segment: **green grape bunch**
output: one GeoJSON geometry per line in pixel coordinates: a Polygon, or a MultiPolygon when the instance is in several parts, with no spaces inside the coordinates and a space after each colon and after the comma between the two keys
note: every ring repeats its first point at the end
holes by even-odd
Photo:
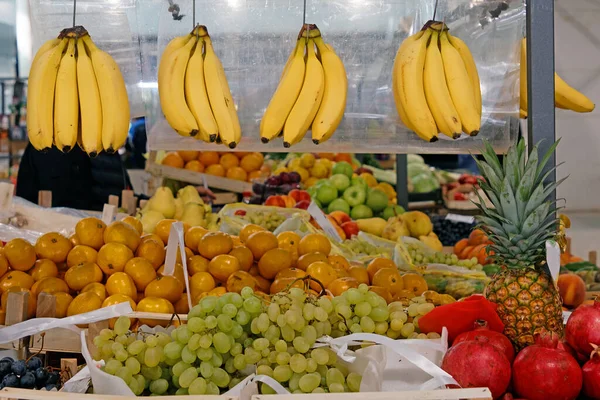
{"type": "Polygon", "coordinates": [[[433,264],[444,264],[454,266],[458,266],[474,270],[483,270],[483,266],[479,264],[476,257],[464,260],[460,260],[456,254],[445,253],[441,252],[432,252],[428,254],[423,253],[421,247],[417,244],[412,243],[407,245],[407,249],[414,264],[418,265],[433,264]]]}

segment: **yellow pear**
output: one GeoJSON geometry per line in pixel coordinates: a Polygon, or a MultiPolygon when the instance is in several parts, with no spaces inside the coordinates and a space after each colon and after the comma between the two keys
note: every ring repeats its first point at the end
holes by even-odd
{"type": "Polygon", "coordinates": [[[172,192],[169,188],[165,187],[159,187],[156,192],[152,197],[150,201],[150,209],[158,212],[162,214],[164,218],[171,219],[175,214],[175,200],[172,192]]]}
{"type": "Polygon", "coordinates": [[[204,204],[204,203],[197,190],[193,185],[189,185],[177,191],[177,198],[181,198],[184,204],[191,203],[204,204]]]}
{"type": "Polygon", "coordinates": [[[433,226],[431,221],[428,215],[422,212],[418,211],[405,212],[407,213],[402,214],[403,219],[407,225],[410,232],[410,236],[417,238],[421,236],[427,236],[433,230],[433,226]]]}
{"type": "Polygon", "coordinates": [[[182,216],[181,221],[190,225],[191,226],[201,226],[205,224],[204,215],[204,209],[201,204],[193,203],[187,203],[184,207],[182,216]]]}
{"type": "Polygon", "coordinates": [[[140,220],[142,224],[144,233],[153,233],[157,225],[161,220],[165,219],[165,216],[159,212],[154,210],[149,210],[144,212],[140,220]]]}
{"type": "Polygon", "coordinates": [[[382,236],[383,231],[387,225],[387,221],[382,218],[368,218],[366,219],[360,219],[356,221],[357,224],[360,230],[377,236],[382,236]]]}
{"type": "Polygon", "coordinates": [[[183,214],[184,208],[184,203],[182,199],[180,198],[176,198],[175,201],[175,213],[173,218],[180,221],[183,214]]]}
{"type": "Polygon", "coordinates": [[[398,239],[404,236],[410,236],[410,232],[406,224],[403,219],[399,216],[393,217],[388,220],[386,225],[383,230],[381,236],[386,239],[394,241],[398,241],[398,239]]]}
{"type": "Polygon", "coordinates": [[[419,240],[430,248],[434,250],[439,252],[443,251],[443,246],[440,240],[436,237],[429,235],[427,236],[421,236],[420,235],[419,240]]]}

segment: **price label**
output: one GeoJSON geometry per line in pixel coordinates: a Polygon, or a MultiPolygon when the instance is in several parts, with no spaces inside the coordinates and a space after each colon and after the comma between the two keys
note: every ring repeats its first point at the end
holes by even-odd
{"type": "Polygon", "coordinates": [[[472,216],[468,216],[456,214],[448,213],[450,214],[447,214],[445,219],[454,222],[458,222],[463,223],[472,224],[475,222],[475,218],[472,216]]]}
{"type": "Polygon", "coordinates": [[[307,210],[309,213],[321,227],[326,234],[338,242],[342,242],[342,239],[335,228],[327,218],[320,208],[315,204],[312,200],[307,210]]]}

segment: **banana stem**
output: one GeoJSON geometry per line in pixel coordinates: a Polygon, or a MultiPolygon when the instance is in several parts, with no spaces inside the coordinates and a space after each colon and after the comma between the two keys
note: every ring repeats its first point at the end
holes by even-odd
{"type": "Polygon", "coordinates": [[[308,38],[313,38],[320,37],[321,35],[320,31],[317,26],[318,25],[312,24],[304,24],[301,29],[298,36],[298,39],[303,38],[301,37],[308,38]]]}

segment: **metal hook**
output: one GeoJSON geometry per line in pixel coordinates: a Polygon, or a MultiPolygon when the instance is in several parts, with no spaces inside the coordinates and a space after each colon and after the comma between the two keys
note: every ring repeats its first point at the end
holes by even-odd
{"type": "Polygon", "coordinates": [[[196,25],[196,0],[192,0],[193,4],[193,18],[192,16],[193,22],[193,29],[195,29],[196,25]]]}
{"type": "MultiPolygon", "coordinates": [[[[303,0],[303,27],[306,26],[306,22],[307,4],[307,0],[303,0]]],[[[307,45],[308,43],[310,31],[310,26],[307,26],[306,35],[307,33],[306,40],[307,45]]]]}
{"type": "Polygon", "coordinates": [[[436,16],[438,7],[438,0],[436,0],[435,3],[433,16],[434,17],[431,19],[435,21],[436,16]]]}
{"type": "Polygon", "coordinates": [[[73,27],[75,27],[76,23],[76,0],[73,0],[73,15],[72,19],[73,23],[73,27]]]}

